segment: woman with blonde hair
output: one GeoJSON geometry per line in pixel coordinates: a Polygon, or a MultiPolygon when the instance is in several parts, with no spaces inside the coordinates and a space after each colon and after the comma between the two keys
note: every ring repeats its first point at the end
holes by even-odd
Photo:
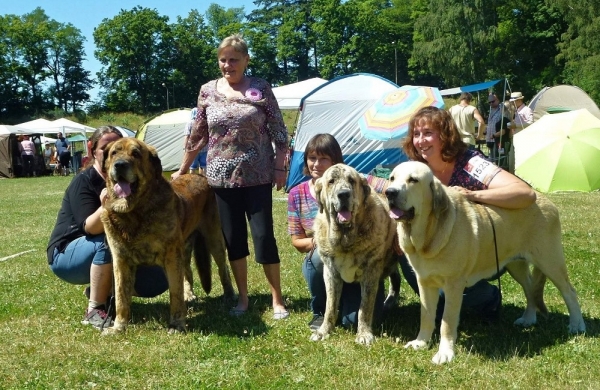
{"type": "Polygon", "coordinates": [[[287,318],[289,314],[283,300],[280,283],[280,260],[273,228],[272,201],[272,186],[280,189],[285,185],[286,175],[284,160],[287,149],[287,133],[280,110],[269,83],[262,79],[245,75],[250,60],[247,44],[240,35],[236,34],[224,39],[218,47],[217,60],[222,77],[202,85],[198,98],[198,113],[194,122],[180,169],[171,176],[175,178],[187,172],[195,157],[204,146],[208,144],[208,150],[205,174],[217,197],[218,207],[229,258],[239,294],[237,305],[229,311],[232,316],[243,316],[249,308],[247,273],[247,257],[250,253],[248,243],[247,222],[250,226],[256,260],[263,268],[272,296],[273,318],[277,320],[287,318]]]}

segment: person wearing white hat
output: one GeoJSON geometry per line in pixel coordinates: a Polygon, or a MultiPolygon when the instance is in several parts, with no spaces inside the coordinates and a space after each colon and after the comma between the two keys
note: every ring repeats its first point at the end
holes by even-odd
{"type": "MultiPolygon", "coordinates": [[[[515,108],[515,114],[510,126],[514,135],[533,123],[533,111],[523,102],[524,98],[523,94],[520,92],[512,92],[510,98],[510,102],[514,104],[515,108]]],[[[511,173],[514,173],[515,163],[514,150],[514,146],[509,153],[509,169],[511,173]]]]}

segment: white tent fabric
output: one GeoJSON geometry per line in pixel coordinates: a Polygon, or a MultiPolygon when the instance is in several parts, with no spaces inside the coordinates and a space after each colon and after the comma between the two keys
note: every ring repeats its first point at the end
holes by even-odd
{"type": "Polygon", "coordinates": [[[301,112],[294,142],[294,149],[291,160],[287,184],[288,191],[294,186],[307,179],[303,174],[303,152],[309,140],[315,135],[321,133],[328,133],[334,136],[342,148],[345,163],[366,174],[370,172],[379,165],[387,166],[394,165],[406,160],[406,156],[401,152],[401,139],[394,139],[387,141],[381,141],[369,140],[362,136],[358,123],[360,118],[368,108],[386,93],[398,89],[397,85],[390,81],[376,75],[359,73],[339,77],[331,80],[303,98],[301,102],[301,112]]]}
{"type": "Polygon", "coordinates": [[[318,77],[278,87],[272,89],[277,100],[280,109],[299,109],[301,99],[316,88],[326,83],[328,81],[318,77]]]}
{"type": "Polygon", "coordinates": [[[551,87],[545,87],[534,96],[528,105],[532,110],[534,114],[534,121],[536,121],[546,114],[565,112],[572,111],[585,108],[596,117],[600,119],[600,110],[593,100],[581,88],[571,85],[559,85],[551,87]]]}
{"type": "Polygon", "coordinates": [[[176,170],[180,167],[183,157],[183,139],[185,126],[190,120],[191,109],[177,109],[166,112],[147,121],[136,135],[137,138],[156,148],[162,165],[163,171],[172,171],[176,170]]]}
{"type": "Polygon", "coordinates": [[[61,118],[50,122],[52,125],[56,127],[60,127],[73,128],[82,130],[86,133],[93,133],[96,129],[92,127],[87,126],[70,120],[65,118],[61,118]]]}
{"type": "Polygon", "coordinates": [[[51,125],[51,121],[48,120],[43,118],[39,118],[37,119],[22,123],[18,126],[24,127],[28,129],[36,129],[48,127],[54,127],[51,125]]]}
{"type": "Polygon", "coordinates": [[[21,134],[32,134],[39,133],[35,131],[24,127],[19,125],[0,125],[0,135],[21,134]]]}

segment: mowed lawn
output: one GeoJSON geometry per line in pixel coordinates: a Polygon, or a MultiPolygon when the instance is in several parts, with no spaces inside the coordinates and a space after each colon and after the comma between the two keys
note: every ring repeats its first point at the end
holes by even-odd
{"type": "Polygon", "coordinates": [[[562,297],[549,281],[544,295],[550,312],[549,318],[539,318],[538,325],[525,330],[512,325],[524,308],[524,297],[519,286],[506,274],[502,279],[504,304],[500,322],[492,325],[482,324],[474,318],[463,318],[460,325],[456,360],[450,364],[438,367],[430,363],[439,339],[435,338],[431,349],[422,351],[405,350],[402,346],[416,336],[419,324],[419,304],[416,296],[403,283],[400,304],[389,312],[376,330],[377,340],[370,348],[355,344],[353,332],[338,328],[325,342],[311,342],[307,324],[311,317],[308,292],[301,273],[301,255],[291,246],[286,230],[286,193],[274,192],[275,229],[280,250],[283,292],[292,315],[284,321],[273,321],[267,284],[261,268],[250,257],[249,268],[251,311],[242,318],[230,318],[227,313],[229,306],[223,303],[215,268],[213,291],[208,296],[196,285],[197,301],[188,306],[187,334],[167,335],[168,293],[149,300],[134,298],[130,326],[125,334],[112,337],[103,336],[91,327],[80,324],[86,302],[82,286],[69,285],[53,275],[47,266],[45,248],[65,189],[72,176],[0,180],[0,389],[193,389],[197,388],[292,389],[594,389],[600,388],[600,344],[598,338],[600,310],[600,235],[599,212],[600,194],[563,193],[549,195],[561,212],[564,245],[570,277],[578,293],[588,330],[587,335],[573,336],[567,333],[568,315],[562,297]]]}

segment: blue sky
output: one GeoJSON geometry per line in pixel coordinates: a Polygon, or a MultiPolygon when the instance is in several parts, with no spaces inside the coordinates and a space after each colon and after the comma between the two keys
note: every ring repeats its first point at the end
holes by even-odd
{"type": "MultiPolygon", "coordinates": [[[[178,16],[186,17],[191,9],[196,9],[203,15],[210,4],[215,3],[227,8],[244,7],[246,14],[255,8],[252,0],[228,0],[224,5],[222,1],[211,0],[207,1],[172,0],[168,1],[150,0],[139,1],[121,0],[102,0],[98,1],[80,0],[39,0],[35,1],[25,0],[3,0],[0,9],[0,14],[4,15],[9,14],[22,15],[30,12],[38,7],[42,8],[50,18],[62,23],[70,23],[79,29],[87,40],[84,45],[86,56],[84,67],[92,73],[92,77],[95,78],[102,65],[94,58],[93,30],[105,19],[109,19],[117,15],[122,9],[129,10],[138,5],[147,8],[156,9],[160,15],[168,16],[170,22],[175,22],[178,16]]],[[[90,91],[92,99],[96,98],[97,90],[90,91]]]]}

